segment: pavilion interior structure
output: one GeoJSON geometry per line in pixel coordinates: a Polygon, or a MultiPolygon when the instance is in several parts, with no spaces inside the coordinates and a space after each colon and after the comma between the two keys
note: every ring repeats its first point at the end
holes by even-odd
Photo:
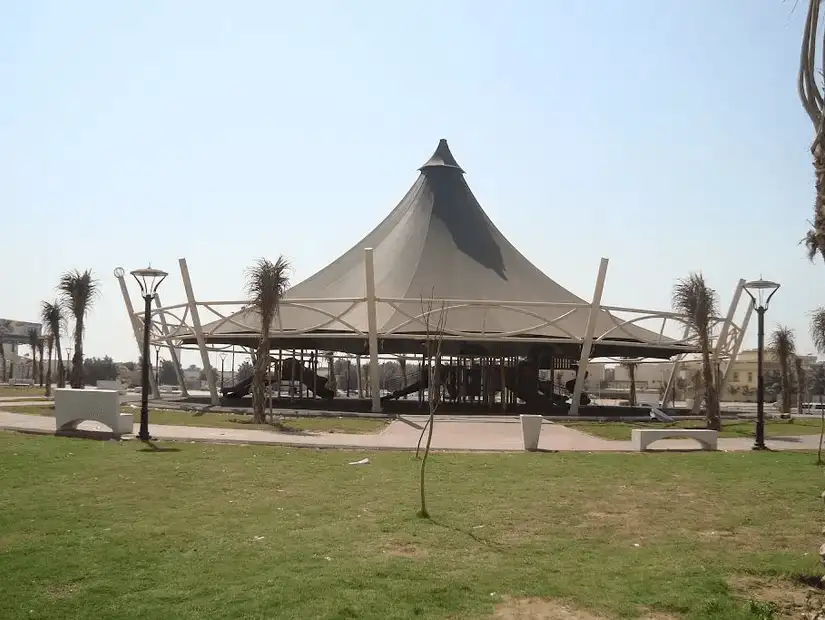
{"type": "MultiPolygon", "coordinates": [[[[440,393],[440,412],[610,415],[610,407],[602,407],[588,394],[587,363],[594,358],[678,360],[698,351],[695,339],[680,316],[670,312],[606,306],[601,301],[608,264],[605,258],[587,288],[594,287],[590,301],[576,296],[539,270],[502,235],[481,207],[445,140],[441,140],[408,192],[380,224],[336,260],[286,292],[270,335],[269,390],[276,407],[393,413],[425,411],[431,382],[440,393]],[[397,371],[389,377],[381,369],[389,364],[397,371]]],[[[157,298],[151,326],[152,342],[167,348],[181,378],[179,352],[188,348],[199,352],[205,369],[214,366],[209,353],[231,351],[253,356],[260,341],[260,317],[244,300],[200,301],[195,298],[185,258],[179,261],[187,300],[164,307],[157,298]]],[[[714,317],[714,362],[733,358],[739,350],[750,312],[739,327],[733,322],[743,289],[740,281],[726,317],[714,317]]],[[[214,373],[207,373],[208,403],[251,404],[249,378],[220,387],[214,373]]],[[[122,285],[134,332],[141,333],[143,316],[134,312],[122,285]]]]}

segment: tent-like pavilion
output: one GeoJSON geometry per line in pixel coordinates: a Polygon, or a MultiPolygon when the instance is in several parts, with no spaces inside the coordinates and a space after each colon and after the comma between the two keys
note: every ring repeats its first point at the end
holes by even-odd
{"type": "MultiPolygon", "coordinates": [[[[509,242],[485,213],[466,182],[465,175],[443,138],[406,195],[381,223],[339,258],[286,292],[270,338],[273,349],[329,350],[369,356],[375,369],[379,354],[416,354],[438,324],[444,356],[563,358],[584,362],[593,357],[649,357],[665,359],[697,350],[694,342],[686,336],[678,340],[664,335],[666,321],[680,321],[674,313],[605,306],[600,303],[608,261],[603,258],[591,301],[585,301],[544,274],[509,242]],[[661,329],[653,332],[638,323],[661,318],[661,329]]],[[[215,307],[243,302],[195,302],[184,259],[180,259],[188,303],[157,310],[159,314],[183,308],[190,317],[191,327],[184,318],[176,329],[157,329],[157,341],[200,346],[233,345],[256,348],[260,335],[260,318],[251,306],[225,315],[215,307]],[[206,306],[219,318],[201,325],[196,308],[206,306]]],[[[725,346],[734,346],[739,331],[732,323],[734,306],[726,320],[717,319],[725,346]]]]}

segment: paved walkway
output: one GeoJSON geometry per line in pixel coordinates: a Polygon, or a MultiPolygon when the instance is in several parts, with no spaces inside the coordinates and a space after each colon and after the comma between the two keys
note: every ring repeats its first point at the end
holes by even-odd
{"type": "MultiPolygon", "coordinates": [[[[414,450],[427,416],[406,416],[393,422],[383,432],[371,434],[352,434],[309,432],[299,433],[282,433],[264,430],[230,429],[188,426],[150,425],[150,435],[161,440],[247,444],[266,444],[311,447],[374,450],[383,449],[414,450]]],[[[435,426],[432,445],[435,450],[469,451],[523,451],[520,422],[515,418],[467,418],[438,419],[435,426]]],[[[538,448],[543,451],[581,451],[586,452],[633,451],[630,441],[614,441],[602,439],[545,420],[538,448]]],[[[0,411],[0,429],[45,433],[55,433],[55,422],[51,417],[13,413],[9,411],[0,411]]],[[[816,435],[795,437],[776,438],[766,441],[769,447],[776,450],[816,450],[820,438],[816,435]]],[[[752,449],[753,440],[745,438],[720,438],[718,448],[724,451],[743,451],[752,449]]],[[[654,445],[655,450],[698,450],[698,444],[692,440],[662,440],[654,445]]],[[[107,431],[106,426],[93,422],[85,422],[78,428],[91,431],[107,431]]]]}

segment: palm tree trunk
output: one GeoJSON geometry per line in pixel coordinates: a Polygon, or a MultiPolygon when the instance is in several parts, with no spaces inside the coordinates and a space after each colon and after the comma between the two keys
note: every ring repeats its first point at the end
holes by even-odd
{"type": "Polygon", "coordinates": [[[269,344],[268,329],[263,330],[266,335],[262,339],[258,349],[255,362],[252,386],[253,410],[253,423],[258,424],[262,424],[266,422],[266,382],[267,369],[269,364],[269,344]]]}
{"type": "Polygon", "coordinates": [[[786,414],[790,414],[791,404],[791,392],[790,388],[789,365],[787,360],[781,360],[780,366],[781,376],[781,388],[782,392],[781,405],[781,413],[786,414]]]}
{"type": "Polygon", "coordinates": [[[52,370],[53,350],[53,346],[51,344],[48,348],[48,362],[46,379],[45,386],[45,393],[46,397],[51,396],[52,370]]]}
{"type": "Polygon", "coordinates": [[[635,374],[635,366],[631,365],[628,368],[628,372],[630,380],[630,391],[629,398],[631,407],[635,407],[637,403],[636,385],[635,374]]]}
{"type": "Polygon", "coordinates": [[[54,343],[57,353],[57,388],[65,388],[65,371],[62,356],[61,346],[59,334],[54,334],[54,343]]]}
{"type": "Polygon", "coordinates": [[[7,382],[6,357],[5,354],[4,343],[0,342],[0,379],[3,383],[7,382]]]}
{"type": "Polygon", "coordinates": [[[39,361],[39,386],[43,388],[44,380],[44,342],[42,338],[38,341],[39,361]]]}
{"type": "Polygon", "coordinates": [[[71,387],[75,389],[83,389],[83,370],[82,366],[83,358],[83,317],[76,317],[75,342],[75,347],[72,360],[72,368],[71,387]]]}
{"type": "Polygon", "coordinates": [[[37,357],[37,352],[36,345],[32,344],[30,346],[32,353],[31,368],[31,372],[32,386],[36,385],[37,379],[36,369],[37,357]]]}
{"type": "Polygon", "coordinates": [[[706,334],[700,339],[701,343],[703,367],[703,381],[705,389],[706,411],[706,425],[708,429],[721,431],[721,421],[718,403],[715,392],[715,387],[713,379],[713,370],[710,358],[710,346],[709,339],[706,334]]]}

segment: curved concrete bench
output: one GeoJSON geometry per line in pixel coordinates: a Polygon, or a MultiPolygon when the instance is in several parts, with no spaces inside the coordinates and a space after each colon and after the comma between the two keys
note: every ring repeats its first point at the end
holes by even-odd
{"type": "Polygon", "coordinates": [[[652,443],[661,439],[676,439],[687,438],[694,439],[699,442],[703,449],[710,450],[717,450],[718,431],[703,429],[685,429],[675,428],[653,429],[632,429],[631,435],[631,439],[633,446],[636,451],[644,451],[652,443]]]}
{"type": "Polygon", "coordinates": [[[80,423],[86,421],[94,421],[107,425],[115,434],[127,434],[133,432],[133,419],[131,414],[124,414],[120,412],[120,397],[118,391],[112,390],[78,390],[66,388],[54,390],[54,406],[56,426],[57,431],[75,430],[80,423]]]}

